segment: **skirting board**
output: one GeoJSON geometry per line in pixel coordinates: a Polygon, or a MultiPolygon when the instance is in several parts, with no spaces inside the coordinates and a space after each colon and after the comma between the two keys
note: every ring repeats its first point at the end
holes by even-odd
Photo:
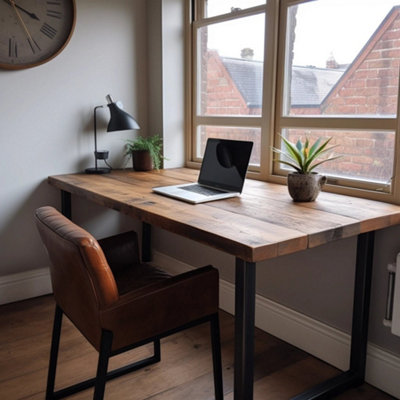
{"type": "MultiPolygon", "coordinates": [[[[264,331],[273,335],[342,370],[348,369],[349,357],[350,339],[349,335],[263,297],[256,295],[256,326],[264,331]]],[[[400,358],[372,344],[368,344],[366,381],[372,385],[400,399],[400,358]]],[[[43,269],[16,274],[0,278],[0,305],[52,293],[48,267],[43,269]]],[[[193,269],[193,267],[159,252],[153,252],[153,259],[155,263],[161,265],[172,274],[176,274],[193,269]]],[[[220,308],[229,313],[234,315],[234,285],[226,281],[220,280],[220,308]]]]}
{"type": "MultiPolygon", "coordinates": [[[[349,363],[350,335],[313,319],[261,296],[256,295],[256,317],[255,325],[262,330],[271,334],[342,370],[347,370],[349,363]]],[[[367,351],[366,381],[370,384],[395,397],[400,399],[400,357],[395,356],[379,347],[369,343],[367,351]]],[[[193,269],[191,266],[161,253],[153,252],[154,263],[161,265],[172,274],[176,274],[193,269]]],[[[234,315],[234,284],[220,279],[220,309],[234,315]]]]}
{"type": "Polygon", "coordinates": [[[51,293],[52,292],[52,288],[50,279],[49,268],[39,269],[0,277],[0,305],[23,300],[51,293]]]}

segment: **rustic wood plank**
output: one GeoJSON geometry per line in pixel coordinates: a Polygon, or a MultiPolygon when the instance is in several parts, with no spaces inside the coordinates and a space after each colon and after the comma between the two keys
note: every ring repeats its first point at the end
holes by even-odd
{"type": "Polygon", "coordinates": [[[321,193],[316,202],[307,203],[294,203],[288,195],[287,186],[252,180],[247,180],[241,197],[196,205],[192,205],[153,193],[151,187],[190,182],[197,179],[198,171],[183,168],[146,172],[135,172],[131,170],[118,170],[106,175],[99,176],[76,174],[49,177],[49,184],[140,220],[213,247],[248,261],[256,262],[318,246],[336,240],[355,236],[361,233],[384,228],[400,223],[400,206],[375,201],[328,193],[321,193]]]}
{"type": "MultiPolygon", "coordinates": [[[[90,175],[78,174],[58,177],[50,177],[49,182],[58,188],[69,191],[106,207],[111,208],[140,220],[168,230],[216,248],[249,261],[257,261],[296,251],[302,250],[307,247],[307,239],[305,234],[289,227],[283,227],[243,215],[210,206],[210,203],[193,205],[155,194],[151,191],[154,181],[144,181],[143,177],[153,176],[155,174],[141,175],[142,179],[135,175],[135,179],[130,179],[127,174],[124,179],[120,174],[115,180],[111,174],[97,179],[93,179],[90,175]]],[[[223,202],[239,201],[241,199],[230,199],[223,202]]]]}
{"type": "Polygon", "coordinates": [[[211,206],[220,208],[268,223],[278,227],[289,228],[302,232],[308,236],[308,247],[315,247],[317,243],[324,244],[333,240],[354,236],[360,233],[360,225],[358,220],[348,217],[334,214],[323,211],[306,208],[297,203],[290,201],[283,202],[263,197],[251,191],[251,194],[243,194],[241,200],[234,202],[214,202],[211,206]]]}

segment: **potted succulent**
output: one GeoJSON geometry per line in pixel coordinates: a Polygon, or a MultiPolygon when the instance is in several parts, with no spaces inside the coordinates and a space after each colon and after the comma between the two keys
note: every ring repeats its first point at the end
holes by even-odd
{"type": "Polygon", "coordinates": [[[139,136],[132,140],[127,140],[126,147],[126,155],[131,156],[133,161],[133,168],[137,171],[148,171],[154,169],[160,169],[161,163],[164,158],[162,155],[162,139],[158,134],[153,136],[147,136],[149,137],[139,136]]]}
{"type": "Polygon", "coordinates": [[[294,201],[314,201],[317,197],[322,187],[326,181],[326,177],[319,174],[314,171],[315,168],[325,162],[338,158],[340,156],[328,157],[318,161],[317,159],[321,156],[332,150],[335,146],[327,147],[332,138],[329,138],[324,141],[320,138],[315,141],[312,145],[307,137],[303,144],[300,139],[294,144],[282,136],[281,136],[284,146],[284,150],[276,148],[272,148],[273,151],[283,157],[274,161],[292,167],[295,171],[288,174],[288,189],[290,194],[294,201]]]}

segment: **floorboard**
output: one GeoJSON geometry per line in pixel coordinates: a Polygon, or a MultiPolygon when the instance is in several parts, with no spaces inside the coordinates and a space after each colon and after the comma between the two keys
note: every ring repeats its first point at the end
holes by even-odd
{"type": "MultiPolygon", "coordinates": [[[[162,340],[161,345],[161,362],[134,373],[129,374],[109,382],[106,387],[105,400],[210,400],[214,398],[213,393],[212,365],[208,325],[190,329],[162,340]]],[[[6,400],[44,400],[54,305],[53,296],[44,296],[21,302],[0,306],[0,398],[6,400]]],[[[254,396],[255,400],[283,400],[288,399],[311,386],[338,373],[335,368],[280,340],[257,329],[255,333],[255,377],[254,396]]],[[[93,376],[96,368],[97,354],[68,320],[64,318],[56,385],[59,388],[93,376]]],[[[231,315],[221,312],[220,317],[225,400],[233,400],[233,357],[234,321],[231,315]]],[[[394,398],[366,384],[335,397],[340,400],[389,400],[394,398]]],[[[152,347],[145,346],[114,358],[110,361],[110,369],[138,359],[151,355],[152,347]]],[[[71,400],[86,400],[91,398],[93,393],[90,389],[70,397],[71,400]]]]}

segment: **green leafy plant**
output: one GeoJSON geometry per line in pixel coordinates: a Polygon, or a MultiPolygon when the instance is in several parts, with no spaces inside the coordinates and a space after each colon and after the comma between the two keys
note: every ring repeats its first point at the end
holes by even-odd
{"type": "Polygon", "coordinates": [[[162,154],[162,139],[158,134],[153,136],[147,136],[149,137],[139,136],[132,140],[127,140],[126,147],[126,155],[131,156],[133,151],[148,151],[152,160],[154,168],[158,170],[161,166],[161,163],[164,158],[162,154]]]}
{"type": "Polygon", "coordinates": [[[273,147],[272,150],[283,157],[283,159],[279,159],[273,160],[291,167],[301,174],[310,174],[315,168],[323,163],[339,158],[340,156],[329,157],[317,162],[318,158],[338,146],[333,146],[327,147],[332,138],[329,138],[322,142],[322,138],[318,138],[312,145],[307,137],[304,143],[299,139],[295,144],[289,141],[281,135],[281,137],[286,151],[273,147]]]}

